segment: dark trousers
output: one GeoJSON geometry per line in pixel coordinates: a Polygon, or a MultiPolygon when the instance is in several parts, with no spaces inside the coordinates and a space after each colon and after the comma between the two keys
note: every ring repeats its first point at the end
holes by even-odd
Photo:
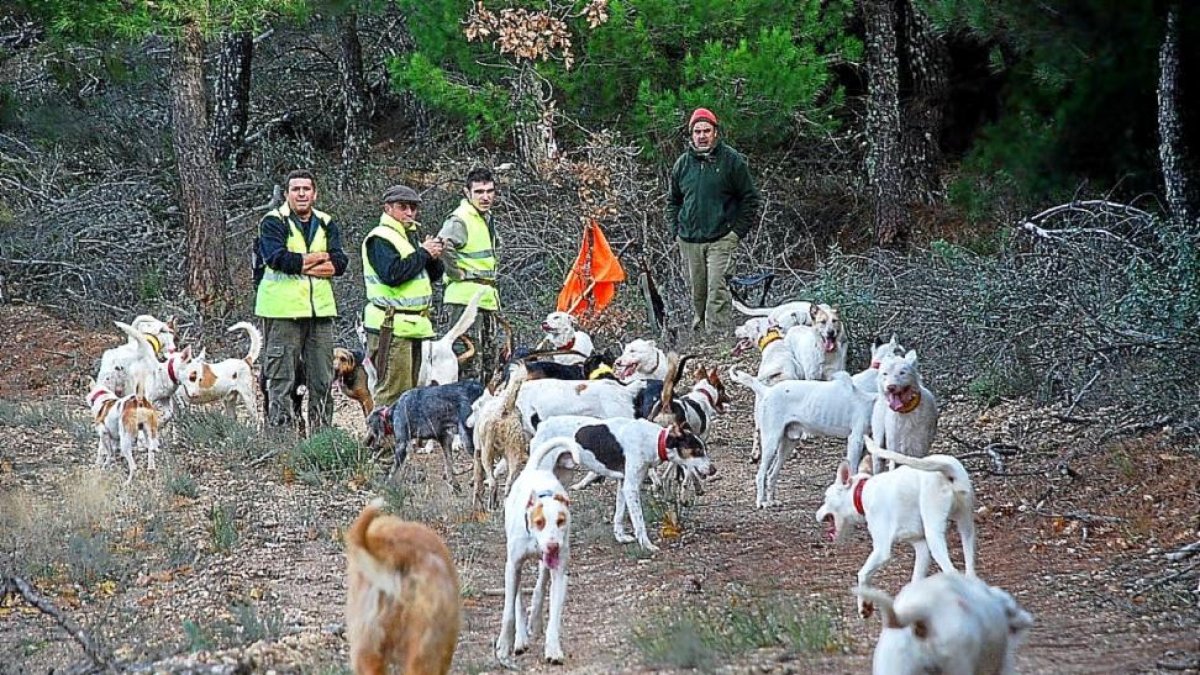
{"type": "Polygon", "coordinates": [[[296,422],[291,405],[291,395],[297,384],[304,384],[307,390],[307,427],[311,432],[332,423],[333,409],[332,393],[334,332],[332,318],[282,319],[264,318],[264,358],[263,365],[269,401],[267,420],[271,426],[294,426],[296,422]]]}

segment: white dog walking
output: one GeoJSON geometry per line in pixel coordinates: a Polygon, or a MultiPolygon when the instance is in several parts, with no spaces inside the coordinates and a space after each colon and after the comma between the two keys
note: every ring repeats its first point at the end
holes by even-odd
{"type": "MultiPolygon", "coordinates": [[[[953,521],[959,531],[967,575],[975,576],[976,537],[974,523],[974,494],[969,475],[957,459],[947,455],[932,455],[922,458],[914,458],[881,449],[868,437],[865,444],[873,456],[901,464],[897,469],[876,476],[866,473],[852,475],[848,463],[841,462],[834,482],[826,489],[824,502],[816,514],[816,521],[831,524],[830,537],[835,541],[843,541],[851,525],[865,520],[874,547],[858,574],[858,587],[869,587],[874,574],[889,561],[894,542],[908,542],[914,547],[915,559],[912,577],[913,581],[925,577],[932,557],[943,571],[954,571],[946,540],[947,521],[953,521]]],[[[873,607],[860,597],[859,609],[864,617],[869,616],[873,607]]]]}
{"type": "Polygon", "coordinates": [[[881,591],[870,588],[854,589],[858,595],[881,609],[883,626],[874,654],[872,675],[923,675],[927,673],[942,673],[946,675],[1007,675],[1014,672],[1015,652],[1033,622],[1032,616],[1021,608],[1009,593],[975,578],[952,572],[943,573],[908,583],[894,599],[881,591]]]}
{"type": "Polygon", "coordinates": [[[567,590],[571,522],[570,499],[554,471],[565,453],[570,453],[572,463],[579,464],[580,447],[568,438],[558,437],[531,449],[529,461],[515,481],[505,503],[505,529],[507,540],[507,554],[505,568],[505,593],[501,629],[494,648],[497,658],[507,665],[510,654],[520,654],[527,650],[531,637],[536,637],[539,631],[546,580],[550,586],[550,606],[543,658],[548,662],[561,665],[566,660],[561,644],[561,629],[567,590]],[[527,624],[519,596],[521,571],[525,560],[539,558],[537,579],[530,603],[530,616],[527,624]]]}

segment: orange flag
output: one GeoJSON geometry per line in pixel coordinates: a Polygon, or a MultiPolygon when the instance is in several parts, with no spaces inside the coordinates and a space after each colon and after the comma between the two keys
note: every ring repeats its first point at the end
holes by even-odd
{"type": "Polygon", "coordinates": [[[590,310],[597,313],[610,303],[615,295],[617,284],[625,281],[626,275],[616,256],[612,251],[601,229],[594,220],[585,227],[578,256],[567,276],[557,302],[557,309],[579,316],[590,310]]]}

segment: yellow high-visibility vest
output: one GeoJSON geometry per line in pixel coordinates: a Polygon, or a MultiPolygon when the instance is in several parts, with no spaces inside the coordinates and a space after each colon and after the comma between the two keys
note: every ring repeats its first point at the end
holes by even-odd
{"type": "MultiPolygon", "coordinates": [[[[267,266],[257,290],[255,309],[256,315],[267,318],[298,318],[333,317],[337,316],[336,304],[331,279],[298,274],[286,274],[267,266]]],[[[329,214],[313,209],[312,216],[318,219],[319,223],[311,245],[306,244],[304,235],[292,219],[289,207],[285,204],[267,214],[281,219],[290,228],[285,247],[290,252],[302,254],[328,251],[327,228],[333,217],[329,214]]]]}
{"type": "Polygon", "coordinates": [[[497,262],[487,224],[483,217],[468,200],[464,199],[452,214],[464,222],[467,230],[467,241],[457,252],[456,265],[463,273],[464,281],[447,281],[443,299],[444,303],[463,305],[467,305],[478,291],[484,290],[479,303],[479,309],[495,311],[499,309],[499,296],[495,284],[497,262]]]}
{"type": "Polygon", "coordinates": [[[378,225],[364,238],[361,248],[367,303],[364,308],[363,321],[365,329],[380,330],[386,315],[386,308],[394,308],[392,336],[414,339],[422,339],[435,336],[428,312],[432,299],[432,284],[424,268],[419,275],[397,286],[388,285],[382,282],[371,264],[368,254],[368,241],[373,237],[379,237],[390,243],[403,259],[416,254],[416,250],[406,235],[406,231],[415,228],[415,224],[408,225],[383,214],[378,225]]]}

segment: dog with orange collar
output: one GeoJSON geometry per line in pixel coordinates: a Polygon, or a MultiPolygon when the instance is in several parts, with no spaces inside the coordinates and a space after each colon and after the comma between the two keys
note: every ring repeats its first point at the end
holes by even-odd
{"type": "MultiPolygon", "coordinates": [[[[935,395],[923,385],[916,352],[911,350],[902,357],[894,356],[884,357],[879,364],[877,385],[879,394],[874,406],[872,417],[872,436],[880,445],[898,453],[912,457],[928,456],[937,428],[939,416],[935,395]]],[[[881,467],[876,463],[875,471],[881,467]]]]}
{"type": "Polygon", "coordinates": [[[686,426],[674,425],[665,428],[647,420],[619,418],[601,419],[583,416],[557,416],[543,421],[530,446],[535,447],[557,437],[570,438],[581,446],[580,466],[604,476],[622,480],[617,493],[613,522],[614,538],[621,543],[638,542],[641,547],[652,552],[660,550],[649,539],[641,506],[641,488],[651,470],[661,464],[669,462],[683,468],[688,475],[707,477],[713,475],[716,470],[707,454],[704,442],[686,426]],[[633,537],[629,535],[625,523],[626,509],[634,531],[633,537]]]}

